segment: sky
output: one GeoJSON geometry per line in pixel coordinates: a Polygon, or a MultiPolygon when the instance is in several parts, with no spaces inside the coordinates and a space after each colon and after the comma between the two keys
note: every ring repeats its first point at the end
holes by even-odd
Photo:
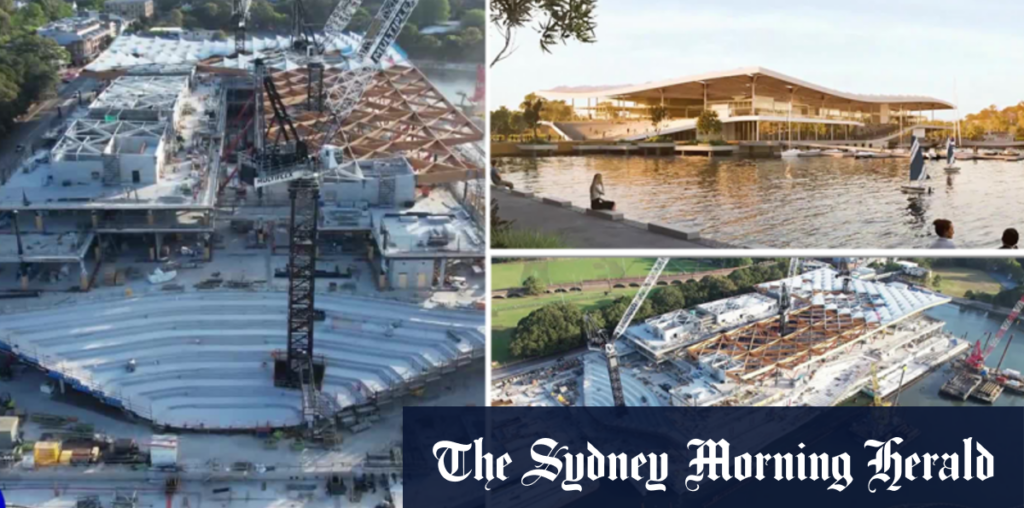
{"type": "MultiPolygon", "coordinates": [[[[852,93],[922,95],[959,103],[962,116],[996,104],[1000,109],[1024,101],[1024,1],[1018,0],[815,0],[759,1],[737,0],[598,0],[595,44],[572,42],[554,47],[551,55],[541,52],[534,28],[521,29],[516,35],[516,52],[489,69],[489,109],[505,106],[516,109],[527,93],[562,86],[634,84],[757,65],[829,88],[852,93]]],[[[488,30],[489,55],[492,59],[504,42],[493,30],[488,30]]],[[[952,119],[953,113],[936,112],[936,118],[952,119]]]]}

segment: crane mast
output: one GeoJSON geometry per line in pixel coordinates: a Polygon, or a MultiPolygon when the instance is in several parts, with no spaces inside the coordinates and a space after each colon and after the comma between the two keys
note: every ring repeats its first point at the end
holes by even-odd
{"type": "MultiPolygon", "coordinates": [[[[258,172],[253,185],[260,191],[263,187],[287,182],[289,187],[290,213],[288,283],[288,317],[287,350],[282,360],[275,359],[275,385],[288,388],[299,388],[302,393],[304,418],[311,429],[317,417],[326,416],[325,409],[337,409],[336,402],[320,393],[318,377],[324,372],[323,359],[314,356],[314,325],[319,313],[315,308],[315,282],[321,173],[337,169],[333,148],[329,146],[379,70],[381,58],[391,46],[418,0],[404,0],[386,16],[377,15],[385,30],[373,38],[367,54],[349,62],[348,68],[327,78],[323,61],[324,45],[305,18],[305,9],[300,0],[294,0],[295,18],[293,48],[308,57],[309,76],[307,105],[310,110],[321,111],[326,107],[329,120],[321,125],[322,141],[319,157],[310,153],[306,142],[296,129],[263,60],[255,60],[257,115],[257,150],[251,161],[258,172]],[[264,94],[274,115],[264,128],[262,111],[264,94]],[[273,140],[267,139],[275,124],[277,128],[273,140]]],[[[360,5],[360,0],[342,0],[332,13],[325,28],[327,35],[339,35],[360,5]]]]}
{"type": "Polygon", "coordinates": [[[232,4],[232,22],[235,27],[235,50],[236,54],[241,54],[245,52],[246,25],[248,21],[251,4],[251,0],[234,0],[232,4]]]}
{"type": "Polygon", "coordinates": [[[628,327],[662,272],[669,262],[669,258],[657,258],[643,284],[634,297],[610,337],[606,336],[603,330],[599,330],[588,315],[584,315],[584,328],[592,346],[602,349],[605,355],[614,403],[615,407],[624,407],[625,403],[619,368],[619,361],[614,343],[628,327]]]}

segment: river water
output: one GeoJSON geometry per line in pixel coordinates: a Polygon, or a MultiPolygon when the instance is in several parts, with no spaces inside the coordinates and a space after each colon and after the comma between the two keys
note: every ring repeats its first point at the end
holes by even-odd
{"type": "Polygon", "coordinates": [[[1003,230],[1009,227],[1024,228],[1024,162],[982,161],[958,161],[963,172],[948,177],[942,169],[944,162],[926,162],[934,194],[913,201],[899,190],[908,178],[908,159],[799,158],[795,159],[757,159],[686,157],[654,157],[599,155],[587,156],[501,159],[504,177],[519,187],[544,195],[568,199],[578,206],[589,206],[589,185],[594,174],[603,173],[607,199],[614,200],[626,217],[647,222],[654,221],[700,229],[703,236],[738,246],[784,248],[926,248],[936,239],[930,222],[941,217],[953,220],[958,247],[997,248],[1003,230]]]}
{"type": "MultiPolygon", "coordinates": [[[[927,316],[947,322],[945,330],[960,336],[967,332],[967,341],[975,341],[987,332],[997,332],[1005,318],[969,309],[965,309],[955,304],[946,304],[926,311],[927,316]]],[[[942,367],[926,375],[904,389],[899,396],[899,406],[989,405],[969,398],[966,402],[959,401],[939,396],[939,389],[954,373],[948,363],[942,367]]],[[[992,368],[997,365],[1011,334],[1016,335],[1004,360],[1003,367],[1024,372],[1024,327],[1018,323],[1012,326],[986,362],[992,368]]],[[[1024,406],[1024,397],[1005,390],[995,404],[999,406],[1024,406]]],[[[860,403],[868,402],[868,397],[858,397],[860,403]]]]}

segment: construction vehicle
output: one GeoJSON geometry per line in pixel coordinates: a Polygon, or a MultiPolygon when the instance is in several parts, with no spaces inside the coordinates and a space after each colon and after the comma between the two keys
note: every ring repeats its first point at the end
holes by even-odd
{"type": "Polygon", "coordinates": [[[619,368],[619,361],[614,343],[625,331],[655,285],[660,275],[669,262],[669,258],[658,258],[609,338],[604,330],[599,328],[589,314],[585,314],[583,326],[588,343],[588,347],[594,350],[602,350],[605,354],[614,403],[615,407],[624,407],[625,403],[619,368]]]}
{"type": "Polygon", "coordinates": [[[1000,328],[987,344],[983,352],[982,347],[981,340],[976,341],[972,352],[964,362],[969,369],[984,375],[986,373],[985,362],[987,358],[996,347],[1006,332],[1017,319],[1021,311],[1024,310],[1024,294],[1021,298],[1015,305],[1007,318],[1003,323],[1000,328]]]}

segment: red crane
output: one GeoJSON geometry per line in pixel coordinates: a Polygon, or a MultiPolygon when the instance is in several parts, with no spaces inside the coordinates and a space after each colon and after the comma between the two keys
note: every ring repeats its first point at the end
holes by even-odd
{"type": "Polygon", "coordinates": [[[1001,327],[987,346],[982,352],[981,339],[977,341],[971,354],[966,360],[966,365],[980,372],[985,366],[985,360],[996,347],[1002,337],[1016,319],[1022,310],[1024,310],[1024,294],[1013,308],[1008,317],[1001,327]]]}

